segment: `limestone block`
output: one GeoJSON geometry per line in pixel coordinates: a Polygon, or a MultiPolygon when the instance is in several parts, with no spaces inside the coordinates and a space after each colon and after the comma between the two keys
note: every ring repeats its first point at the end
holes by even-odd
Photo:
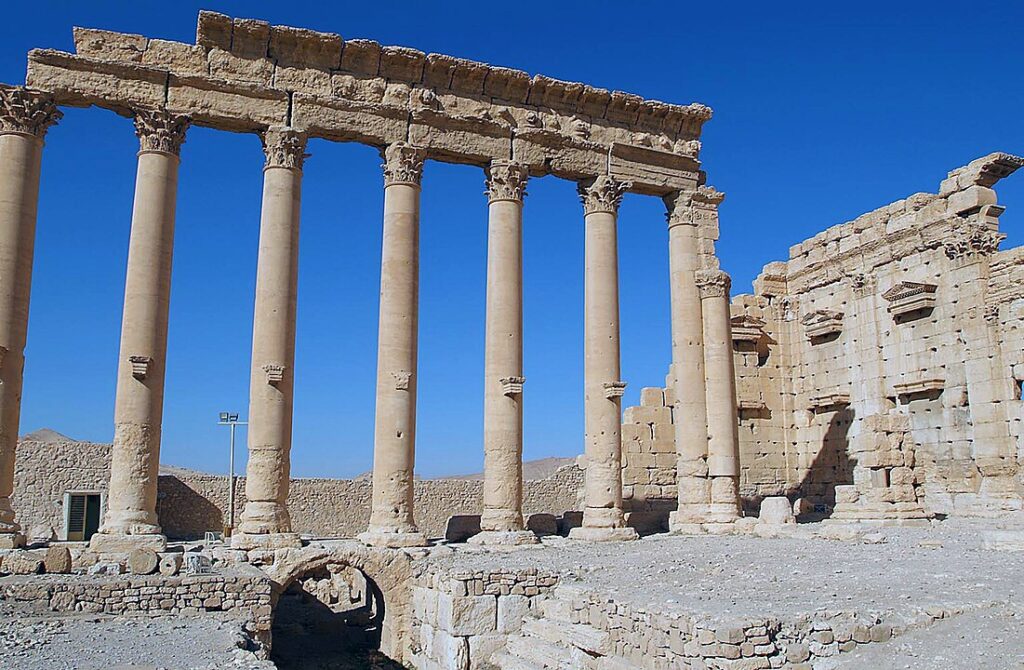
{"type": "Polygon", "coordinates": [[[406,47],[394,46],[383,46],[381,50],[378,72],[379,76],[392,80],[417,83],[422,80],[426,54],[418,50],[406,47]]]}
{"type": "Polygon", "coordinates": [[[409,114],[407,109],[380,104],[361,103],[339,98],[328,98],[296,92],[293,97],[292,125],[306,129],[313,135],[337,141],[355,141],[380,146],[406,140],[409,114]]]}
{"type": "Polygon", "coordinates": [[[665,406],[664,390],[656,387],[646,387],[641,389],[641,405],[647,407],[661,407],[665,406]]]}
{"type": "Polygon", "coordinates": [[[211,49],[208,55],[209,74],[213,77],[232,82],[244,82],[269,87],[273,83],[274,63],[264,58],[253,59],[239,57],[230,52],[218,49],[211,49]]]}
{"type": "Polygon", "coordinates": [[[432,589],[416,586],[414,586],[412,590],[413,611],[415,616],[423,621],[436,621],[437,617],[438,595],[439,592],[432,589]]]}
{"type": "Polygon", "coordinates": [[[103,561],[93,564],[88,570],[88,574],[93,575],[119,575],[124,573],[124,565],[118,562],[103,561]]]}
{"type": "Polygon", "coordinates": [[[226,50],[231,49],[232,25],[231,18],[222,14],[205,10],[200,10],[197,25],[196,44],[202,47],[211,48],[220,48],[226,50]]]}
{"type": "Polygon", "coordinates": [[[45,563],[43,557],[34,552],[23,550],[17,550],[9,553],[3,557],[2,568],[4,572],[14,575],[23,575],[40,574],[44,572],[45,563]]]}
{"type": "Polygon", "coordinates": [[[526,522],[526,528],[539,536],[556,535],[558,532],[558,520],[554,515],[545,513],[536,513],[528,516],[526,522]]]}
{"type": "Polygon", "coordinates": [[[439,593],[438,598],[438,626],[452,635],[464,636],[471,635],[479,635],[494,632],[496,628],[497,608],[496,597],[487,595],[462,597],[439,593]]]}
{"type": "Polygon", "coordinates": [[[52,93],[59,104],[73,106],[95,105],[127,114],[130,109],[141,107],[158,108],[164,103],[167,77],[166,71],[134,64],[109,63],[50,50],[34,50],[29,53],[28,71],[26,75],[26,85],[52,93]]]}
{"type": "Polygon", "coordinates": [[[288,95],[283,92],[241,82],[228,82],[208,77],[172,75],[169,81],[166,106],[170,112],[192,115],[194,122],[241,132],[259,130],[268,126],[286,125],[288,117],[288,95]]]}
{"type": "Polygon", "coordinates": [[[517,633],[521,628],[529,609],[530,601],[528,597],[519,595],[498,596],[497,603],[497,632],[504,634],[517,633]]]}
{"type": "Polygon", "coordinates": [[[454,636],[443,630],[435,630],[433,641],[434,658],[445,670],[469,670],[469,646],[467,638],[454,636]]]}
{"type": "Polygon", "coordinates": [[[275,88],[291,91],[298,91],[314,95],[327,96],[332,95],[332,78],[330,73],[320,70],[308,68],[295,68],[278,66],[275,70],[273,79],[275,88]]]}
{"type": "Polygon", "coordinates": [[[116,33],[108,31],[74,27],[73,32],[76,53],[80,55],[95,58],[99,60],[135,63],[140,63],[147,46],[148,39],[141,35],[116,33]]]}
{"type": "MultiPolygon", "coordinates": [[[[859,498],[859,492],[856,486],[848,485],[837,485],[835,488],[835,498],[837,504],[844,503],[853,504],[851,503],[856,503],[859,498]]],[[[813,505],[811,505],[811,511],[813,511],[813,505]]]]}
{"type": "Polygon", "coordinates": [[[262,59],[267,58],[270,38],[270,26],[268,22],[252,19],[236,19],[232,20],[232,30],[231,53],[239,58],[254,59],[262,59]]]}
{"type": "Polygon", "coordinates": [[[136,575],[148,575],[153,573],[157,570],[159,563],[159,558],[156,552],[149,549],[141,548],[132,550],[129,554],[126,562],[129,572],[136,575]]]}
{"type": "Polygon", "coordinates": [[[507,641],[507,636],[500,634],[490,634],[486,635],[476,635],[468,638],[468,646],[469,668],[480,668],[487,667],[492,655],[504,649],[507,641]]]}
{"type": "Polygon", "coordinates": [[[409,127],[409,143],[427,148],[432,155],[438,155],[454,162],[484,165],[495,159],[507,158],[512,149],[512,137],[511,126],[483,119],[463,118],[448,118],[432,113],[428,110],[422,110],[414,114],[412,122],[409,127]]]}
{"type": "Polygon", "coordinates": [[[950,213],[956,214],[960,214],[973,211],[985,205],[993,205],[997,203],[997,199],[995,191],[987,187],[976,185],[972,185],[964,190],[951,194],[948,199],[948,208],[950,213]]]}
{"type": "Polygon", "coordinates": [[[278,66],[297,68],[310,68],[324,70],[338,69],[341,61],[342,40],[339,35],[283,26],[273,26],[270,31],[269,50],[269,57],[277,62],[278,66]]]}
{"type": "Polygon", "coordinates": [[[44,555],[44,565],[46,574],[63,574],[70,573],[72,568],[72,561],[70,552],[66,546],[52,546],[47,548],[44,555]]]}
{"type": "Polygon", "coordinates": [[[206,51],[203,47],[165,40],[151,39],[142,58],[142,64],[152,67],[172,71],[176,73],[190,75],[206,75],[209,71],[206,51]]]}
{"type": "Polygon", "coordinates": [[[374,76],[378,75],[381,51],[381,45],[375,41],[362,39],[344,41],[341,59],[341,69],[353,73],[374,76]]]}
{"type": "Polygon", "coordinates": [[[445,539],[449,542],[464,542],[481,531],[480,523],[481,519],[480,515],[454,515],[449,518],[446,524],[445,533],[445,539]]]}
{"type": "Polygon", "coordinates": [[[773,525],[796,524],[796,519],[793,513],[793,508],[791,503],[786,497],[780,496],[766,497],[761,503],[759,518],[759,523],[773,525]]]}

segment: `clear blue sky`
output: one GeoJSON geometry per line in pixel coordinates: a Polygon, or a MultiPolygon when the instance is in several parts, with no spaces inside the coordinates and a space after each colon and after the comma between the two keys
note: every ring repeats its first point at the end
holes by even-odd
{"type": "MultiPolygon", "coordinates": [[[[203,2],[10,2],[0,29],[0,82],[23,83],[26,51],[36,46],[72,50],[71,26],[97,27],[192,43],[199,7],[484,61],[678,103],[704,102],[716,113],[705,127],[703,158],[711,183],[726,192],[718,251],[738,293],[745,292],[764,263],[786,257],[789,246],[833,224],[918,191],[934,191],[946,172],[994,149],[1024,153],[1024,4],[1019,2],[697,3],[498,3],[488,10],[480,2],[203,2]]],[[[107,111],[70,109],[46,140],[21,432],[48,426],[79,439],[110,441],[122,297],[137,146],[130,122],[107,111]]],[[[246,411],[262,161],[258,138],[196,128],[183,149],[175,251],[162,462],[226,472],[226,429],[215,425],[218,410],[246,411]]],[[[379,158],[372,148],[314,141],[304,175],[293,463],[295,476],[352,476],[371,465],[382,193],[379,158]]],[[[476,471],[481,465],[486,206],[480,169],[429,162],[423,190],[418,470],[425,475],[476,471]]],[[[531,182],[525,211],[526,459],[582,451],[582,214],[572,184],[549,177],[531,182]]],[[[667,257],[663,207],[657,199],[628,196],[620,213],[623,378],[630,383],[625,403],[636,403],[641,386],[661,385],[669,360],[667,257]]],[[[1000,187],[1008,246],[1024,243],[1024,175],[1015,175],[1000,187]]]]}

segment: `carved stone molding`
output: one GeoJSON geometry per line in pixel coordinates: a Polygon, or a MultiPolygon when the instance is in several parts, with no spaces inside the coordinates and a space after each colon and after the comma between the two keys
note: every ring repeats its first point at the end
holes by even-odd
{"type": "Polygon", "coordinates": [[[265,167],[279,167],[302,170],[304,159],[308,156],[305,152],[307,140],[306,133],[290,128],[270,128],[261,134],[266,160],[265,167]]]}
{"type": "Polygon", "coordinates": [[[133,355],[128,358],[131,368],[131,373],[134,378],[140,380],[144,380],[147,376],[153,361],[151,357],[139,355],[133,355]]]}
{"type": "Polygon", "coordinates": [[[627,384],[628,383],[621,381],[605,382],[603,385],[606,399],[612,400],[623,397],[627,384]]]}
{"type": "Polygon", "coordinates": [[[510,397],[521,395],[523,391],[523,387],[525,382],[525,378],[521,376],[502,377],[499,381],[502,385],[503,395],[510,397]]]}
{"type": "Polygon", "coordinates": [[[844,313],[839,311],[823,309],[818,309],[809,313],[802,318],[801,322],[805,329],[807,337],[812,340],[838,334],[842,332],[843,328],[844,313]]]}
{"type": "Polygon", "coordinates": [[[812,410],[817,411],[821,411],[850,404],[850,396],[849,392],[835,391],[834,392],[824,393],[812,396],[809,400],[812,410]]]}
{"type": "Polygon", "coordinates": [[[902,396],[916,396],[943,391],[945,386],[945,380],[941,378],[925,378],[894,384],[894,389],[895,395],[902,396]]]}
{"type": "Polygon", "coordinates": [[[134,118],[135,130],[140,142],[140,150],[168,153],[175,155],[180,155],[181,146],[185,141],[186,132],[190,124],[189,116],[171,114],[165,110],[136,110],[134,118]]]}
{"type": "Polygon", "coordinates": [[[486,193],[489,202],[508,200],[522,202],[526,194],[526,186],[529,176],[527,167],[519,162],[508,160],[493,160],[487,170],[486,193]]]}
{"type": "Polygon", "coordinates": [[[283,381],[286,368],[286,366],[278,364],[267,364],[261,367],[265,374],[267,384],[272,385],[276,385],[283,381]]]}
{"type": "Polygon", "coordinates": [[[983,317],[985,321],[991,325],[996,325],[999,321],[999,304],[988,304],[984,306],[983,317]]]}
{"type": "Polygon", "coordinates": [[[382,166],[384,174],[385,186],[401,184],[420,186],[426,154],[424,149],[405,142],[396,142],[391,144],[384,150],[383,155],[385,161],[382,166]]]}
{"type": "Polygon", "coordinates": [[[403,370],[399,370],[391,373],[395,381],[395,390],[409,391],[411,379],[411,372],[403,370]]]}
{"type": "Polygon", "coordinates": [[[578,184],[577,190],[584,208],[585,215],[602,212],[616,214],[624,195],[631,186],[629,182],[619,181],[607,175],[602,175],[588,182],[582,182],[578,184]]]}
{"type": "Polygon", "coordinates": [[[888,310],[895,318],[912,313],[934,308],[936,301],[935,294],[938,286],[932,284],[902,281],[898,283],[881,295],[889,303],[888,310]]]}
{"type": "Polygon", "coordinates": [[[732,340],[735,342],[743,342],[758,343],[765,335],[764,327],[767,324],[761,319],[748,314],[742,314],[731,318],[732,340]]]}
{"type": "Polygon", "coordinates": [[[698,288],[701,299],[714,298],[729,297],[731,288],[731,279],[727,273],[721,270],[715,269],[704,269],[695,273],[696,284],[698,288]]]}
{"type": "Polygon", "coordinates": [[[959,230],[951,237],[943,241],[943,246],[946,256],[953,260],[975,255],[988,256],[996,253],[1001,242],[1006,238],[1005,234],[984,226],[975,225],[959,230]]]}
{"type": "Polygon", "coordinates": [[[30,134],[42,139],[50,126],[54,125],[63,115],[48,94],[30,90],[22,87],[13,87],[0,85],[0,134],[9,133],[19,133],[30,134]]]}

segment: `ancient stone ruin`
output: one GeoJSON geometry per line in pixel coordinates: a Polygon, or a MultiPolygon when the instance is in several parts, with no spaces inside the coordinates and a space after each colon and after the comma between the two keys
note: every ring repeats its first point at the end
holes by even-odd
{"type": "Polygon", "coordinates": [[[44,49],[29,52],[25,86],[0,86],[0,551],[0,603],[39,611],[230,619],[245,640],[235,658],[261,668],[272,648],[310,658],[336,650],[290,637],[297,630],[359,631],[354,646],[419,669],[825,668],[899,635],[913,636],[971,611],[1017,611],[1005,588],[1019,568],[1023,518],[1024,247],[1000,252],[999,206],[993,186],[1024,164],[1023,158],[996,152],[949,173],[936,192],[915,194],[792,246],[789,260],[766,265],[749,295],[735,296],[714,252],[722,194],[708,185],[699,158],[701,129],[712,111],[701,104],[676,105],[415,49],[200,12],[195,45],[76,27],[74,54],[44,49]],[[17,437],[43,139],[67,107],[101,107],[132,120],[140,144],[125,292],[112,446],[17,437]],[[255,301],[246,475],[230,495],[245,505],[236,528],[227,523],[227,478],[159,469],[178,167],[191,125],[259,136],[266,156],[255,301]],[[292,480],[290,473],[298,249],[302,171],[309,138],[372,145],[383,155],[383,239],[373,472],[369,480],[292,480]],[[482,167],[488,207],[484,429],[485,466],[480,480],[415,479],[419,204],[426,159],[482,167]],[[585,454],[546,478],[524,481],[522,263],[523,201],[530,178],[549,174],[578,183],[585,234],[585,454]],[[617,212],[625,193],[662,198],[666,206],[669,267],[672,356],[664,387],[643,388],[640,407],[621,408],[617,212]],[[993,552],[972,586],[947,584],[943,601],[933,602],[926,587],[895,604],[888,594],[940,574],[963,555],[993,552]],[[887,558],[885,575],[853,573],[847,586],[861,599],[842,603],[824,586],[839,574],[820,572],[865,551],[887,558]],[[758,569],[729,573],[738,557],[774,572],[815,555],[829,560],[799,564],[808,578],[788,585],[746,584],[758,569]],[[886,529],[914,547],[891,550],[886,529]],[[687,599],[698,588],[718,589],[707,598],[687,599]]]}

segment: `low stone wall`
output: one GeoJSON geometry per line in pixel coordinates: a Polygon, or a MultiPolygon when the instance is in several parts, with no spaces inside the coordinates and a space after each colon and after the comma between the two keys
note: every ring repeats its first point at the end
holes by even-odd
{"type": "Polygon", "coordinates": [[[528,612],[537,608],[537,603],[558,581],[557,575],[543,574],[534,569],[521,571],[434,572],[420,575],[412,589],[413,609],[410,650],[413,667],[419,670],[464,670],[487,667],[492,654],[505,648],[509,637],[519,634],[528,612]]]}
{"type": "Polygon", "coordinates": [[[0,578],[0,600],[27,603],[55,612],[81,612],[117,615],[132,614],[173,614],[202,615],[220,613],[246,620],[246,630],[258,641],[269,648],[272,611],[271,598],[271,581],[265,574],[254,568],[237,567],[223,570],[216,574],[168,577],[160,575],[142,576],[60,575],[9,576],[0,578]]]}

